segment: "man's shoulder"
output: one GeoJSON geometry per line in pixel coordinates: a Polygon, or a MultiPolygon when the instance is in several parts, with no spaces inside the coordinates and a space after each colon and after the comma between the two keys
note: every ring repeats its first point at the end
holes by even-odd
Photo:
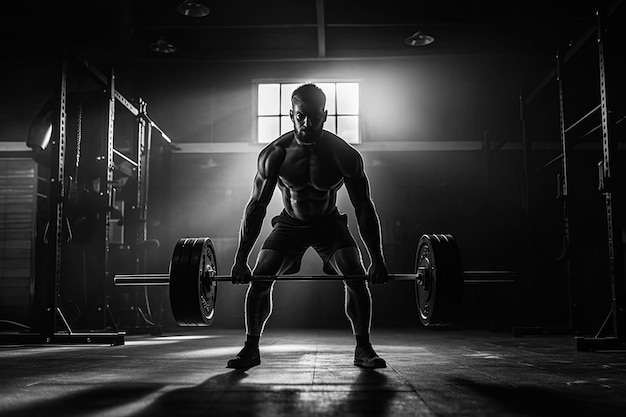
{"type": "Polygon", "coordinates": [[[324,131],[324,142],[331,151],[341,170],[346,177],[353,177],[359,175],[362,170],[362,157],[359,151],[353,146],[337,135],[327,131],[324,131]]]}
{"type": "Polygon", "coordinates": [[[279,137],[266,145],[261,151],[261,155],[271,153],[275,151],[285,150],[294,140],[294,135],[293,131],[284,134],[279,137]]]}
{"type": "Polygon", "coordinates": [[[265,176],[272,176],[276,175],[285,156],[286,149],[292,142],[294,137],[293,132],[288,132],[266,145],[261,151],[259,155],[259,172],[265,176]]]}
{"type": "Polygon", "coordinates": [[[350,158],[357,158],[360,156],[360,152],[353,146],[345,141],[344,139],[337,135],[333,133],[325,130],[323,135],[325,144],[329,147],[336,153],[344,156],[350,158]]]}

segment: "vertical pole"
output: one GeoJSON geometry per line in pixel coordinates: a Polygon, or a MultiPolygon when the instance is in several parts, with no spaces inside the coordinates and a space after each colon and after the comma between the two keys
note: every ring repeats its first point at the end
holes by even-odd
{"type": "Polygon", "coordinates": [[[58,128],[51,142],[51,153],[50,188],[50,217],[48,233],[48,243],[50,269],[53,273],[53,285],[47,290],[42,333],[48,340],[56,333],[58,300],[60,293],[61,270],[62,258],[61,254],[63,222],[64,218],[65,180],[64,170],[66,139],[67,71],[67,62],[63,58],[61,66],[61,82],[59,96],[58,128]]]}
{"type": "MultiPolygon", "coordinates": [[[[139,97],[139,112],[136,117],[137,124],[136,135],[137,157],[136,180],[136,184],[134,200],[132,207],[135,226],[133,229],[132,244],[144,240],[143,237],[142,228],[140,224],[141,220],[141,206],[142,190],[143,186],[142,179],[144,172],[143,155],[145,151],[145,138],[146,124],[142,114],[145,104],[143,100],[139,97]]],[[[141,272],[138,263],[139,261],[137,257],[135,260],[137,273],[141,272]]]]}
{"type": "Polygon", "coordinates": [[[606,207],[608,243],[609,270],[611,289],[611,305],[613,316],[613,331],[618,340],[626,336],[625,321],[625,295],[626,287],[624,271],[622,245],[621,208],[621,187],[619,182],[618,165],[618,154],[617,141],[611,139],[612,122],[610,113],[605,60],[605,53],[606,43],[604,39],[602,16],[599,10],[596,14],[597,22],[597,39],[599,58],[600,93],[603,159],[601,169],[602,181],[604,188],[606,207]]]}
{"type": "Polygon", "coordinates": [[[152,130],[151,126],[142,115],[147,115],[147,103],[140,98],[140,122],[142,130],[139,159],[139,164],[141,171],[138,177],[138,197],[137,195],[139,214],[139,218],[141,226],[138,238],[143,241],[147,240],[147,218],[148,182],[149,166],[151,146],[151,134],[152,130]]]}
{"type": "MultiPolygon", "coordinates": [[[[140,98],[140,117],[143,127],[142,150],[139,160],[139,165],[142,166],[141,175],[138,179],[138,189],[140,236],[141,241],[148,241],[148,202],[149,180],[149,171],[150,163],[152,126],[147,117],[147,103],[140,98]]],[[[141,271],[146,273],[148,262],[148,247],[146,244],[141,254],[141,271]]],[[[148,317],[152,320],[152,313],[148,296],[148,288],[146,287],[144,291],[146,302],[146,306],[148,317]]]]}
{"type": "MultiPolygon", "coordinates": [[[[147,239],[147,221],[145,199],[147,183],[146,184],[147,170],[147,164],[146,153],[149,153],[149,147],[147,143],[147,137],[150,131],[150,127],[145,118],[147,103],[139,97],[139,112],[137,116],[138,127],[137,132],[137,159],[138,163],[137,170],[137,184],[134,210],[136,214],[135,218],[136,222],[134,242],[145,242],[147,239]]],[[[135,268],[138,273],[146,272],[146,252],[145,247],[142,251],[135,254],[135,268]]]]}
{"type": "Polygon", "coordinates": [[[558,89],[560,134],[562,156],[561,161],[562,166],[561,173],[558,180],[558,197],[562,200],[563,206],[564,247],[563,250],[565,265],[566,278],[568,285],[568,299],[570,308],[569,321],[570,328],[574,330],[578,328],[578,313],[579,307],[576,293],[575,278],[572,272],[572,252],[571,229],[569,201],[568,143],[567,143],[564,110],[563,85],[563,76],[561,68],[561,57],[559,51],[557,51],[556,60],[556,73],[558,89]]]}
{"type": "Polygon", "coordinates": [[[113,159],[114,153],[114,130],[115,108],[115,77],[114,70],[111,68],[108,80],[108,112],[107,133],[105,146],[106,156],[106,166],[104,174],[100,179],[100,194],[105,208],[101,213],[102,217],[101,222],[103,237],[101,250],[103,255],[102,274],[99,278],[102,281],[98,283],[100,302],[96,307],[98,319],[102,324],[106,328],[108,303],[107,298],[106,284],[110,274],[110,223],[111,211],[115,205],[115,196],[113,191],[114,165],[113,159]]]}
{"type": "Polygon", "coordinates": [[[531,316],[534,318],[535,309],[534,300],[534,289],[533,264],[534,255],[532,251],[531,237],[532,231],[531,211],[530,182],[532,144],[526,133],[526,123],[524,109],[525,111],[522,93],[520,90],[519,101],[521,136],[523,148],[523,197],[524,219],[526,255],[526,274],[528,281],[529,304],[531,316]]]}

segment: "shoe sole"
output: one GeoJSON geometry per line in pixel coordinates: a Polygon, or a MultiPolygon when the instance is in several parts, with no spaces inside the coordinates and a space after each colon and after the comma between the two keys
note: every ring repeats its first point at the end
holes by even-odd
{"type": "Polygon", "coordinates": [[[381,362],[376,361],[371,363],[368,363],[364,361],[356,361],[355,359],[354,364],[355,366],[363,368],[372,369],[386,368],[386,362],[383,361],[381,362]]]}
{"type": "Polygon", "coordinates": [[[250,362],[244,363],[239,364],[233,363],[230,361],[227,363],[226,368],[240,370],[246,370],[256,366],[259,366],[261,362],[259,361],[250,362]]]}

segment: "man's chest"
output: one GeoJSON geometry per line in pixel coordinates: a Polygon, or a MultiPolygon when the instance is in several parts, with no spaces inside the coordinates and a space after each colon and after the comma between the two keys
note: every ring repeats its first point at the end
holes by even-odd
{"type": "Polygon", "coordinates": [[[331,190],[336,188],[341,184],[343,177],[339,164],[335,157],[331,154],[322,150],[306,149],[303,150],[300,149],[287,152],[279,173],[281,181],[288,187],[292,189],[300,189],[311,186],[319,190],[331,190]]]}

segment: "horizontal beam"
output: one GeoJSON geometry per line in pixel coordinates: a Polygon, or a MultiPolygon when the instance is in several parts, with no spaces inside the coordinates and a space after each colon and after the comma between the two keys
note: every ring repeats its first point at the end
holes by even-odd
{"type": "MultiPolygon", "coordinates": [[[[381,141],[377,142],[368,142],[354,145],[360,152],[384,152],[427,151],[478,151],[482,149],[482,143],[479,141],[394,141],[386,142],[381,141]]],[[[257,153],[267,144],[255,144],[247,142],[207,142],[201,143],[176,143],[173,152],[181,154],[220,153],[257,153]]]]}
{"type": "MultiPolygon", "coordinates": [[[[386,142],[378,141],[353,145],[357,149],[363,153],[373,152],[377,153],[386,152],[432,152],[463,151],[484,151],[482,142],[478,141],[418,141],[386,142]]],[[[247,142],[213,142],[195,143],[188,142],[184,143],[175,143],[172,152],[176,154],[217,154],[222,153],[245,154],[258,154],[263,148],[264,144],[255,144],[247,142]]],[[[531,150],[542,151],[561,150],[560,142],[533,142],[531,150]]],[[[522,142],[509,142],[502,145],[498,150],[505,151],[522,151],[522,142]]],[[[602,148],[600,144],[590,144],[586,146],[576,146],[577,150],[590,150],[595,151],[602,148]]],[[[618,149],[622,150],[626,149],[626,145],[620,144],[618,149]]]]}

